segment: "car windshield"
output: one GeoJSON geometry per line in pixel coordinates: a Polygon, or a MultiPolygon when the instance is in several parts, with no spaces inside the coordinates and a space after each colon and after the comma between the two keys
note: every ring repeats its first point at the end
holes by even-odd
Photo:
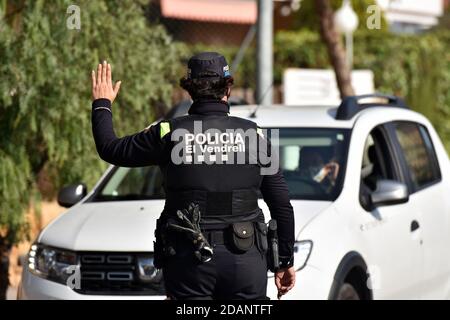
{"type": "MultiPolygon", "coordinates": [[[[289,188],[291,199],[318,200],[335,200],[341,191],[347,157],[349,134],[349,129],[290,128],[281,128],[279,132],[280,158],[280,165],[289,188]]],[[[93,201],[139,200],[148,199],[164,199],[163,177],[159,167],[155,166],[137,168],[131,168],[115,167],[103,182],[94,197],[93,201]]]]}
{"type": "Polygon", "coordinates": [[[349,129],[296,128],[283,128],[279,130],[280,160],[280,167],[288,185],[291,199],[316,200],[327,200],[334,201],[341,192],[346,165],[349,137],[349,129]]]}

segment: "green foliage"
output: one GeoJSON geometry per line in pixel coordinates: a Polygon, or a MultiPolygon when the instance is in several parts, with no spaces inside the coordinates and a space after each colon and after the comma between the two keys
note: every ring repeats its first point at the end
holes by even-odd
{"type": "Polygon", "coordinates": [[[171,91],[176,79],[179,52],[164,29],[156,25],[148,25],[141,6],[147,1],[117,0],[92,1],[86,0],[77,1],[81,15],[81,30],[69,30],[66,26],[66,20],[71,15],[65,12],[72,2],[68,0],[54,1],[27,1],[21,13],[23,19],[20,30],[10,30],[0,11],[0,131],[2,137],[0,144],[0,231],[7,232],[9,241],[13,243],[20,239],[20,230],[24,223],[23,212],[36,190],[36,181],[44,174],[53,184],[52,192],[43,196],[51,196],[63,184],[83,181],[92,186],[106,166],[97,155],[92,137],[90,125],[90,111],[91,97],[90,72],[101,61],[106,59],[112,63],[114,80],[122,80],[122,88],[114,108],[115,128],[120,135],[137,131],[151,123],[154,117],[151,106],[157,103],[170,104],[171,91]]]}
{"type": "Polygon", "coordinates": [[[329,60],[325,45],[322,42],[319,33],[307,30],[299,32],[278,32],[275,37],[274,50],[275,69],[274,70],[275,83],[281,83],[283,74],[285,68],[293,67],[298,68],[323,68],[329,66],[329,60]]]}
{"type": "MultiPolygon", "coordinates": [[[[295,13],[293,29],[301,31],[280,31],[275,34],[274,45],[274,75],[275,83],[280,83],[285,67],[322,68],[329,65],[329,58],[325,47],[321,41],[319,33],[319,20],[315,9],[314,0],[303,0],[301,3],[301,8],[295,13]]],[[[245,53],[244,58],[237,70],[232,70],[236,86],[247,88],[248,87],[253,87],[256,82],[256,70],[255,47],[251,46],[245,53]]],[[[387,34],[387,24],[381,12],[381,30],[368,30],[366,24],[366,20],[372,13],[367,13],[367,8],[372,5],[376,4],[376,0],[353,0],[352,5],[359,19],[359,23],[356,35],[362,34],[365,36],[372,35],[375,37],[387,34]]],[[[184,52],[186,60],[191,54],[202,51],[218,51],[224,55],[231,64],[239,48],[227,46],[219,48],[201,44],[188,46],[184,52]]],[[[342,0],[332,0],[331,3],[333,10],[339,9],[342,5],[342,0]]]]}
{"type": "Polygon", "coordinates": [[[405,97],[409,105],[415,110],[425,115],[436,127],[448,150],[450,151],[450,93],[450,44],[449,40],[450,34],[447,30],[443,33],[431,33],[418,36],[411,35],[373,34],[358,34],[355,39],[355,68],[370,69],[375,73],[375,86],[379,92],[390,92],[405,97]]]}

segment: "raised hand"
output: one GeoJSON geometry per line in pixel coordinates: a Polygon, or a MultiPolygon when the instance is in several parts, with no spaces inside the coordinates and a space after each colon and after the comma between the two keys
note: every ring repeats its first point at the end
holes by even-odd
{"type": "Polygon", "coordinates": [[[103,64],[99,64],[97,70],[97,74],[93,69],[92,74],[92,94],[94,100],[103,98],[110,100],[112,104],[120,90],[121,82],[122,81],[118,81],[113,87],[112,74],[112,70],[111,65],[104,61],[103,64]]]}

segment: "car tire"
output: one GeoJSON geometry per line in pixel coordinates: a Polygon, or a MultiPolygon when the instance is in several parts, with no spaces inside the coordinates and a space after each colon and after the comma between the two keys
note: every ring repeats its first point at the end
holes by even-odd
{"type": "Polygon", "coordinates": [[[339,289],[337,295],[336,300],[361,300],[360,296],[355,288],[352,284],[348,283],[343,283],[339,289]]]}

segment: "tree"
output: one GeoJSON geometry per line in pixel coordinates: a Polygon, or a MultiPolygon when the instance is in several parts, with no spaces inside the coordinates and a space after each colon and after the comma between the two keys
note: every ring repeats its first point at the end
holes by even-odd
{"type": "MultiPolygon", "coordinates": [[[[311,31],[318,32],[320,28],[320,24],[317,18],[316,10],[315,5],[315,0],[302,0],[300,9],[295,13],[294,22],[294,29],[306,29],[311,31]]],[[[370,6],[377,4],[376,0],[355,0],[351,1],[353,9],[354,9],[359,19],[360,23],[358,27],[357,31],[368,31],[365,21],[371,15],[366,11],[370,6]]],[[[334,12],[342,6],[343,0],[329,0],[329,4],[334,12]]],[[[381,30],[386,30],[387,28],[387,24],[385,20],[383,14],[381,17],[381,30]]],[[[373,30],[373,32],[379,32],[380,30],[373,30]]]]}
{"type": "Polygon", "coordinates": [[[316,8],[320,24],[320,33],[323,40],[326,45],[331,64],[332,64],[336,77],[337,85],[339,89],[341,97],[354,95],[354,91],[351,82],[351,71],[350,66],[346,63],[345,51],[343,47],[341,38],[335,26],[334,19],[334,13],[329,0],[315,0],[316,8]]]}
{"type": "Polygon", "coordinates": [[[443,14],[439,19],[439,23],[434,28],[433,26],[433,30],[445,30],[443,31],[450,29],[450,5],[448,5],[445,9],[443,14]]]}
{"type": "MultiPolygon", "coordinates": [[[[342,97],[348,95],[355,94],[351,85],[350,68],[346,65],[345,52],[340,35],[338,34],[334,25],[334,11],[342,6],[343,0],[314,0],[312,1],[302,1],[300,9],[295,13],[294,24],[295,28],[304,29],[320,33],[322,40],[326,46],[330,62],[335,72],[338,87],[342,97]]],[[[368,31],[365,21],[372,13],[367,11],[370,6],[376,4],[376,0],[360,0],[356,1],[352,1],[352,5],[360,21],[357,31],[368,31]]],[[[381,16],[380,27],[382,32],[387,29],[387,24],[382,14],[381,16]]],[[[379,33],[379,29],[372,31],[379,33]]]]}
{"type": "Polygon", "coordinates": [[[67,20],[73,18],[77,11],[67,10],[72,3],[68,0],[54,1],[11,1],[0,2],[0,111],[0,223],[0,255],[4,262],[0,267],[0,298],[4,298],[5,286],[7,282],[7,256],[11,247],[27,235],[27,225],[24,213],[31,203],[38,203],[41,198],[53,198],[57,189],[64,184],[83,181],[92,186],[106,166],[97,156],[90,128],[90,72],[98,62],[106,59],[112,63],[116,80],[122,80],[123,86],[114,108],[114,116],[118,133],[133,132],[148,125],[155,118],[151,106],[163,103],[168,104],[178,68],[178,50],[164,29],[157,25],[148,25],[142,11],[149,0],[123,0],[77,1],[79,12],[80,29],[70,28],[67,20]],[[16,7],[12,17],[10,4],[24,4],[16,7]]]}

